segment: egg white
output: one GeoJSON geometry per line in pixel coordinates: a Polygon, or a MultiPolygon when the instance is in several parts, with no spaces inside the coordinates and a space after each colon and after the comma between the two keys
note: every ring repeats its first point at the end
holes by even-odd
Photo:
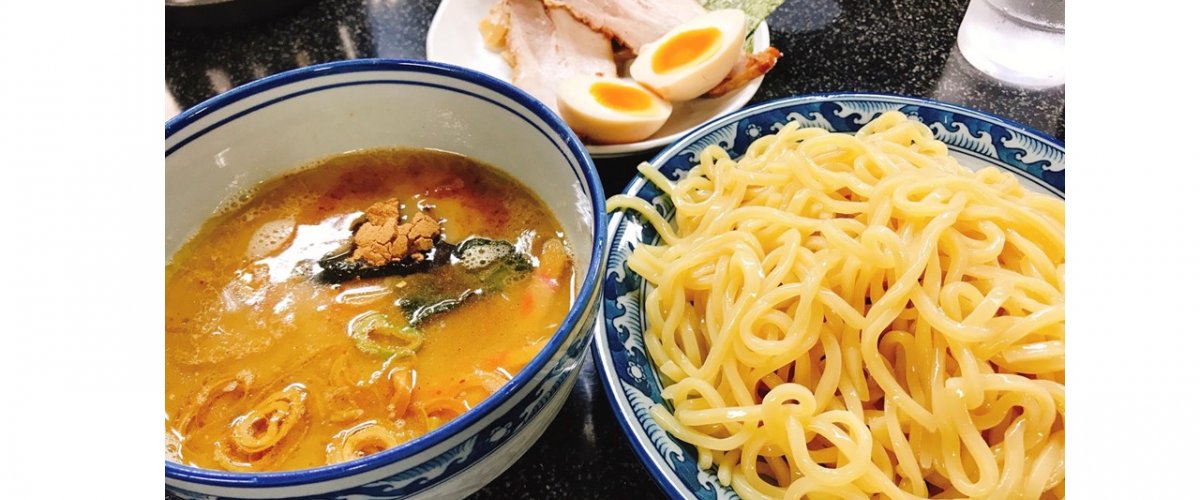
{"type": "Polygon", "coordinates": [[[662,127],[672,113],[672,105],[635,82],[614,78],[581,75],[563,80],[557,88],[556,96],[560,115],[575,132],[590,142],[604,144],[614,144],[634,142],[645,139],[662,127]],[[651,105],[647,111],[631,112],[611,108],[599,102],[591,93],[592,86],[600,81],[625,86],[645,94],[651,101],[651,105]]]}
{"type": "Polygon", "coordinates": [[[692,19],[676,27],[657,40],[645,45],[639,50],[639,54],[630,67],[630,77],[666,99],[672,101],[684,101],[699,97],[717,85],[729,74],[742,52],[742,46],[746,36],[745,15],[740,9],[723,9],[712,11],[692,19]],[[686,65],[660,74],[654,70],[652,62],[656,54],[665,48],[665,44],[679,34],[704,28],[716,28],[720,33],[720,38],[715,44],[716,50],[686,65]]]}

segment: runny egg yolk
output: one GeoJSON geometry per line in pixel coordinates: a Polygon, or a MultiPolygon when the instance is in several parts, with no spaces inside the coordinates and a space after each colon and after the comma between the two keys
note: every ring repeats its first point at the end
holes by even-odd
{"type": "Polygon", "coordinates": [[[556,102],[560,116],[577,134],[596,144],[616,144],[640,141],[650,136],[663,126],[672,113],[672,105],[636,83],[611,77],[599,77],[588,75],[577,75],[561,80],[556,91],[556,102]]]}
{"type": "Polygon", "coordinates": [[[701,60],[707,57],[716,50],[721,39],[721,31],[715,27],[708,27],[682,32],[664,42],[655,53],[651,62],[653,71],[661,74],[685,67],[693,62],[701,60]]]}
{"type": "Polygon", "coordinates": [[[590,88],[590,94],[599,104],[616,111],[637,113],[638,112],[645,112],[653,110],[653,101],[648,93],[628,86],[603,81],[594,83],[590,88]]]}

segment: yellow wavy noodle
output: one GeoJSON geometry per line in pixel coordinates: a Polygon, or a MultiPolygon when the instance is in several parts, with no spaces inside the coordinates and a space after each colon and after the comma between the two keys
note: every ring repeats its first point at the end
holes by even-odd
{"type": "Polygon", "coordinates": [[[675,184],[644,163],[638,170],[667,194],[675,209],[674,227],[643,200],[618,195],[609,201],[609,209],[633,209],[661,234],[662,245],[638,245],[627,262],[652,285],[646,296],[646,349],[667,383],[661,394],[670,406],[656,406],[650,414],[670,434],[697,447],[700,467],[716,469],[718,480],[748,499],[1062,498],[1064,494],[1064,213],[1062,200],[1026,191],[1013,175],[988,167],[974,173],[959,165],[926,126],[890,111],[850,135],[790,124],[756,141],[737,162],[712,145],[700,153],[698,165],[675,184]]]}
{"type": "Polygon", "coordinates": [[[473,373],[464,378],[464,386],[457,395],[472,407],[477,405],[488,396],[501,388],[511,377],[504,373],[494,370],[475,369],[473,373]]]}
{"type": "Polygon", "coordinates": [[[214,453],[215,460],[226,470],[237,471],[255,470],[271,463],[290,451],[290,445],[296,444],[298,435],[303,432],[302,422],[306,413],[307,389],[301,384],[292,384],[262,400],[247,413],[236,418],[231,424],[225,439],[218,443],[214,453]]]}
{"type": "Polygon", "coordinates": [[[401,418],[407,413],[411,403],[414,390],[418,379],[416,369],[398,368],[391,371],[388,378],[392,384],[393,392],[388,407],[389,411],[394,418],[401,418]]]}
{"type": "Polygon", "coordinates": [[[194,426],[203,427],[207,424],[206,420],[211,409],[218,401],[227,398],[232,398],[231,401],[238,401],[246,396],[253,381],[253,374],[248,370],[242,370],[231,376],[222,378],[207,385],[200,391],[191,397],[188,403],[180,407],[179,413],[174,420],[177,433],[186,434],[190,432],[194,426]]]}
{"type": "Polygon", "coordinates": [[[329,379],[333,384],[333,388],[326,395],[326,402],[329,408],[328,413],[328,420],[335,423],[343,424],[359,420],[365,413],[356,397],[356,391],[359,387],[359,378],[351,373],[350,363],[351,351],[346,350],[332,360],[329,379]]]}
{"type": "Polygon", "coordinates": [[[511,376],[500,369],[494,370],[476,369],[472,372],[462,376],[453,384],[449,386],[422,388],[416,394],[410,406],[410,417],[415,415],[427,429],[431,430],[466,412],[481,402],[510,380],[511,376]]]}
{"type": "Polygon", "coordinates": [[[333,435],[333,442],[327,446],[326,464],[333,464],[361,458],[398,445],[402,440],[394,430],[376,421],[368,421],[333,435]]]}
{"type": "Polygon", "coordinates": [[[426,429],[431,430],[436,428],[460,415],[469,409],[464,401],[449,397],[434,397],[419,401],[414,408],[423,421],[423,425],[426,429]]]}
{"type": "Polygon", "coordinates": [[[361,421],[368,409],[375,408],[380,401],[387,401],[387,414],[394,418],[403,418],[410,403],[417,378],[416,370],[410,366],[411,357],[396,355],[386,359],[381,365],[356,367],[354,358],[363,354],[352,348],[343,350],[330,363],[328,380],[332,386],[324,395],[323,409],[328,421],[339,424],[345,424],[361,421]]]}

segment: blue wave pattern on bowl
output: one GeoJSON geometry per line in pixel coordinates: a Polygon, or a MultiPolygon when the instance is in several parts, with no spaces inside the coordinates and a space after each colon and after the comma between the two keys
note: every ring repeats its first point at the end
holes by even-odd
{"type": "MultiPolygon", "coordinates": [[[[954,154],[976,158],[1022,177],[1065,199],[1065,152],[1062,144],[1044,135],[1008,121],[976,111],[933,101],[899,96],[868,94],[833,94],[791,98],[766,103],[708,123],[655,157],[650,163],[671,180],[681,179],[695,164],[702,149],[715,144],[736,158],[742,155],[754,140],[777,131],[790,120],[836,132],[853,132],[886,111],[898,110],[928,125],[938,139],[946,143],[954,154]]],[[[654,228],[639,217],[616,213],[610,221],[611,245],[607,253],[602,302],[604,321],[598,324],[593,353],[614,410],[634,448],[658,484],[673,498],[727,499],[740,498],[731,488],[721,485],[713,471],[699,468],[695,448],[674,438],[652,420],[649,411],[657,404],[663,404],[661,381],[645,349],[643,339],[646,320],[642,307],[646,282],[628,268],[628,260],[636,243],[658,244],[659,237],[654,228]]],[[[638,175],[624,192],[648,201],[669,221],[675,211],[666,195],[638,175]]]]}

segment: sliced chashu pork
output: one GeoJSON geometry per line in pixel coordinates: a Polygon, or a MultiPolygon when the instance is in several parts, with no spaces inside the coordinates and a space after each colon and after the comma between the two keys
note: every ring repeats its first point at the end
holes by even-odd
{"type": "MultiPolygon", "coordinates": [[[[565,8],[581,21],[596,30],[610,35],[635,54],[646,44],[655,41],[680,24],[705,13],[705,9],[694,0],[543,0],[546,5],[565,8]]],[[[704,96],[718,97],[741,87],[772,69],[781,54],[777,49],[771,47],[756,54],[743,54],[725,79],[704,96]]]]}
{"type": "Polygon", "coordinates": [[[678,25],[697,16],[704,14],[706,10],[694,0],[544,0],[546,5],[566,8],[578,19],[596,30],[609,35],[630,49],[636,54],[642,46],[656,40],[678,25]]]}
{"type": "Polygon", "coordinates": [[[513,70],[513,83],[556,111],[556,86],[564,79],[578,75],[589,75],[614,77],[618,74],[613,57],[611,38],[588,27],[563,9],[548,7],[539,0],[499,0],[493,7],[490,16],[481,23],[481,32],[489,45],[500,50],[513,70]]]}

